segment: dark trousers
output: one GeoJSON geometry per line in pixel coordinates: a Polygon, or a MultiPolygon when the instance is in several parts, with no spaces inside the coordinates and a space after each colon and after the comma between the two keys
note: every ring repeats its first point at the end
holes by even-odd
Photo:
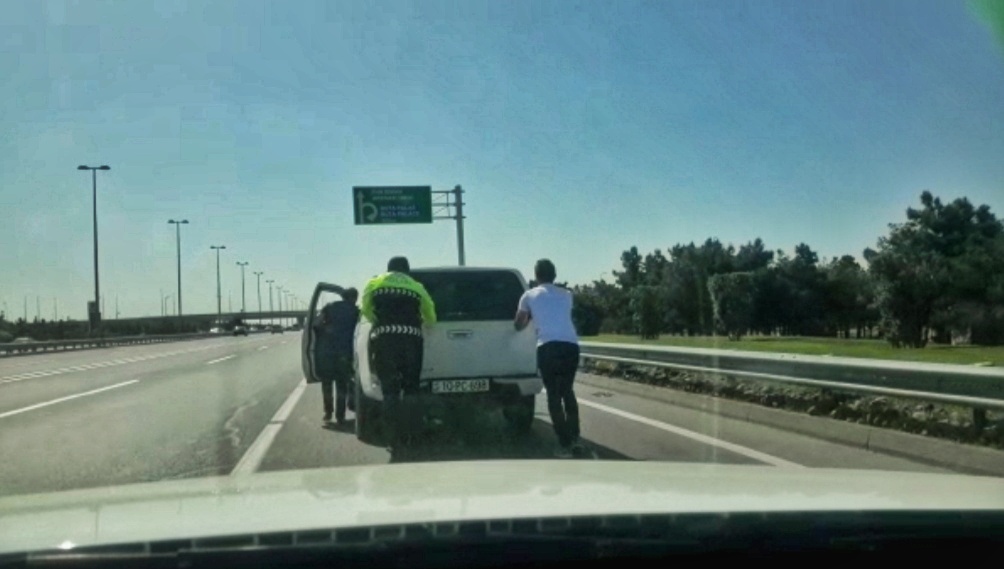
{"type": "Polygon", "coordinates": [[[537,347],[537,362],[547,394],[548,409],[554,430],[562,447],[569,447],[580,432],[578,405],[573,389],[573,385],[579,362],[579,346],[573,343],[563,342],[549,342],[537,347]]]}
{"type": "Polygon", "coordinates": [[[345,419],[346,407],[346,400],[349,381],[353,373],[353,363],[351,355],[340,355],[335,357],[333,372],[321,378],[324,412],[326,416],[334,413],[336,420],[341,421],[345,419]]]}
{"type": "Polygon", "coordinates": [[[381,334],[370,339],[371,365],[380,383],[383,397],[383,407],[385,423],[391,445],[401,445],[410,443],[418,429],[419,410],[417,401],[420,389],[420,378],[423,360],[423,337],[411,334],[381,334]]]}

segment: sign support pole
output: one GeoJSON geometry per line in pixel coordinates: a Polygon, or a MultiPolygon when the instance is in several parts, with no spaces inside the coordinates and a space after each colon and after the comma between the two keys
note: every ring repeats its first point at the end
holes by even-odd
{"type": "Polygon", "coordinates": [[[463,207],[463,191],[460,185],[456,185],[453,191],[454,194],[457,230],[458,260],[460,266],[465,266],[464,224],[463,207]]]}

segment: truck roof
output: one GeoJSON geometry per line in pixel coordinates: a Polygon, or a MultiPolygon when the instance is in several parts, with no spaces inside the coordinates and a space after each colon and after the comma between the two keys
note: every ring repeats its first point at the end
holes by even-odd
{"type": "Polygon", "coordinates": [[[510,271],[519,272],[518,269],[511,267],[481,267],[459,266],[439,266],[437,267],[429,267],[413,268],[411,272],[427,272],[431,271],[444,272],[456,271],[454,272],[474,272],[497,271],[510,271]]]}

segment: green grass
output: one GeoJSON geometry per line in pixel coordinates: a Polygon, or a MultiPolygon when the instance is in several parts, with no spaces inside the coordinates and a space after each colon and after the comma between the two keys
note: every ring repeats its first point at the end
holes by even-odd
{"type": "Polygon", "coordinates": [[[877,340],[795,337],[749,337],[735,342],[723,337],[705,337],[663,336],[656,340],[642,340],[637,336],[605,334],[593,337],[583,337],[582,341],[646,344],[687,347],[708,348],[818,355],[959,364],[975,364],[988,362],[996,366],[1004,365],[1004,346],[952,346],[934,345],[921,349],[896,349],[883,340],[877,340]]]}

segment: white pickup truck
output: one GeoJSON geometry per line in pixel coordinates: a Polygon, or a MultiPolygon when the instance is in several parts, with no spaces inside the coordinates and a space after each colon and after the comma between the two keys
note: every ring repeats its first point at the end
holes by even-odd
{"type": "MultiPolygon", "coordinates": [[[[543,385],[537,371],[535,350],[536,340],[530,327],[518,333],[512,323],[520,296],[527,290],[527,282],[518,270],[509,268],[444,267],[412,270],[411,276],[424,285],[435,303],[438,323],[424,327],[424,352],[422,373],[423,397],[430,401],[440,397],[500,407],[510,427],[518,433],[528,432],[533,420],[535,397],[542,391],[543,385]]],[[[363,319],[355,329],[355,373],[348,404],[355,413],[356,434],[361,441],[376,444],[383,440],[382,395],[378,379],[372,370],[368,339],[371,325],[363,319]]],[[[313,326],[305,326],[303,336],[303,368],[308,381],[319,381],[313,373],[313,326]]],[[[308,313],[317,316],[321,307],[316,304],[322,291],[339,292],[340,287],[323,283],[317,285],[308,313]]]]}

